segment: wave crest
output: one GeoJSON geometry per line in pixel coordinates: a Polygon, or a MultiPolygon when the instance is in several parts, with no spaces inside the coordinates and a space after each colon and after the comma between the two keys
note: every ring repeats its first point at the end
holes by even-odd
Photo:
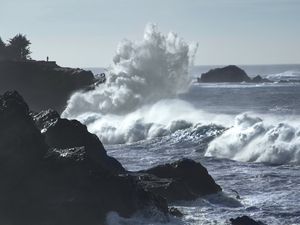
{"type": "Polygon", "coordinates": [[[247,114],[243,114],[235,117],[235,124],[221,135],[210,143],[204,156],[213,156],[223,158],[229,158],[234,160],[243,161],[261,162],[273,164],[278,164],[291,163],[300,164],[300,129],[287,123],[280,123],[271,125],[267,125],[261,118],[250,116],[247,114]]]}
{"type": "Polygon", "coordinates": [[[134,42],[127,40],[122,41],[117,48],[116,54],[113,59],[114,64],[108,69],[106,83],[97,87],[93,90],[84,93],[78,92],[72,95],[65,110],[62,115],[65,117],[74,118],[86,112],[92,112],[102,114],[112,114],[123,115],[133,111],[146,104],[151,104],[162,99],[173,97],[177,94],[188,89],[191,81],[189,74],[189,67],[192,63],[197,47],[189,45],[180,38],[176,34],[171,32],[165,36],[158,31],[155,25],[150,24],[145,28],[144,37],[141,42],[134,42]]]}

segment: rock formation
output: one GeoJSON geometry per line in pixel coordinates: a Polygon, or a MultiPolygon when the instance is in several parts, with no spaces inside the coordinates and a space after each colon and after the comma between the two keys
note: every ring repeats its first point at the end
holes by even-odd
{"type": "Polygon", "coordinates": [[[260,221],[256,221],[247,216],[243,216],[239,217],[235,218],[236,219],[231,218],[230,221],[232,225],[266,225],[260,221]]]}
{"type": "Polygon", "coordinates": [[[104,223],[107,212],[114,211],[123,217],[129,217],[138,211],[142,211],[146,215],[161,214],[162,218],[168,219],[168,215],[181,216],[180,212],[172,207],[169,211],[166,197],[169,201],[178,200],[188,200],[207,194],[215,193],[221,190],[202,165],[191,160],[185,159],[169,164],[159,166],[135,173],[126,171],[118,161],[108,155],[98,137],[88,132],[86,126],[75,120],[62,119],[56,111],[50,110],[35,113],[31,111],[21,96],[16,92],[7,92],[0,97],[0,167],[1,183],[0,189],[1,195],[0,200],[0,224],[23,225],[80,225],[84,224],[91,225],[104,223]]]}
{"type": "Polygon", "coordinates": [[[57,110],[58,112],[62,112],[71,94],[75,91],[86,87],[94,83],[95,80],[92,72],[79,69],[66,68],[60,67],[54,62],[32,61],[0,61],[0,94],[8,90],[17,90],[26,100],[27,98],[32,110],[39,111],[51,108],[57,110]]]}
{"type": "Polygon", "coordinates": [[[251,82],[256,83],[268,83],[273,82],[271,80],[264,78],[263,78],[259,75],[255,76],[254,78],[252,78],[251,82]]]}
{"type": "Polygon", "coordinates": [[[259,83],[272,82],[272,81],[265,78],[263,78],[259,75],[256,76],[252,79],[247,75],[245,71],[238,67],[234,65],[228,65],[230,66],[225,66],[227,67],[213,69],[207,72],[202,74],[201,76],[202,77],[197,79],[198,82],[210,83],[231,82],[244,82],[259,83]]]}
{"type": "Polygon", "coordinates": [[[108,211],[115,211],[125,218],[140,210],[155,209],[166,216],[168,211],[166,200],[159,196],[146,190],[136,182],[132,176],[120,173],[125,171],[118,161],[108,156],[99,139],[87,131],[85,126],[76,121],[69,121],[58,117],[57,113],[51,111],[34,115],[35,123],[31,116],[27,105],[17,92],[6,92],[0,99],[0,152],[1,180],[0,223],[16,225],[38,225],[49,224],[54,225],[71,224],[75,225],[90,224],[102,224],[108,211]],[[42,134],[36,125],[44,129],[42,134]]]}
{"type": "Polygon", "coordinates": [[[56,153],[63,152],[69,152],[65,149],[79,148],[75,151],[82,151],[79,149],[83,149],[88,161],[88,164],[98,166],[103,170],[117,174],[125,171],[121,164],[115,159],[107,155],[105,150],[101,142],[96,135],[92,134],[87,131],[87,127],[76,120],[72,120],[64,119],[60,118],[58,113],[52,110],[47,110],[34,115],[33,114],[33,118],[37,126],[41,131],[45,138],[45,142],[50,149],[55,149],[56,153]]]}
{"type": "Polygon", "coordinates": [[[205,167],[204,168],[201,164],[189,159],[183,159],[170,164],[161,165],[145,170],[139,172],[140,183],[147,188],[146,189],[159,194],[164,197],[169,201],[182,200],[192,200],[204,195],[213,194],[218,192],[222,190],[220,186],[216,184],[212,177],[208,173],[205,167]]]}
{"type": "Polygon", "coordinates": [[[202,74],[201,77],[200,81],[203,82],[215,82],[213,83],[222,82],[250,82],[251,80],[244,70],[243,70],[236,66],[232,65],[228,66],[225,66],[227,67],[213,69],[207,72],[202,74]]]}

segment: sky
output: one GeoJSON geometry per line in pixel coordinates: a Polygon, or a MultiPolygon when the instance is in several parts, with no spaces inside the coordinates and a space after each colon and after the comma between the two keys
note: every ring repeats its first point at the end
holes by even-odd
{"type": "Polygon", "coordinates": [[[171,31],[175,32],[189,43],[198,43],[199,46],[195,61],[196,65],[259,64],[295,64],[300,63],[300,0],[0,0],[0,36],[4,41],[19,33],[25,34],[31,42],[32,59],[46,59],[47,55],[51,60],[55,60],[59,65],[74,67],[106,67],[110,65],[118,44],[124,38],[137,41],[142,39],[144,29],[147,23],[155,23],[160,31],[164,33],[171,31]]]}

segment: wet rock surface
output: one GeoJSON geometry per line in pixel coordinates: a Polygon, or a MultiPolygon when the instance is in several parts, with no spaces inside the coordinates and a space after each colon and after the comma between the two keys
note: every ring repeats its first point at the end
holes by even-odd
{"type": "Polygon", "coordinates": [[[113,158],[108,156],[101,142],[96,135],[92,134],[88,132],[87,127],[76,120],[72,120],[64,119],[60,118],[58,113],[52,110],[47,110],[34,115],[33,118],[36,124],[39,128],[45,137],[45,141],[49,148],[54,149],[61,149],[80,148],[84,149],[86,158],[89,162],[88,163],[99,166],[104,170],[108,172],[118,173],[125,172],[125,170],[122,166],[117,160],[113,158]]]}
{"type": "Polygon", "coordinates": [[[146,189],[159,194],[166,198],[170,201],[183,200],[191,200],[200,197],[204,195],[213,194],[218,192],[222,190],[220,186],[216,184],[212,177],[208,173],[205,167],[204,168],[201,164],[189,159],[182,159],[170,164],[161,165],[151,168],[147,170],[140,171],[139,179],[140,183],[144,185],[146,189]]]}
{"type": "Polygon", "coordinates": [[[242,217],[232,218],[230,220],[231,224],[234,225],[267,225],[265,224],[260,221],[256,221],[251,218],[247,216],[240,216],[242,217]]]}

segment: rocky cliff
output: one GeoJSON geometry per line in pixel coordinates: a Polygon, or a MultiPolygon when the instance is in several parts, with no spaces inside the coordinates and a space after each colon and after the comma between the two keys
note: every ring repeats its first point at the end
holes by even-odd
{"type": "Polygon", "coordinates": [[[57,110],[58,112],[62,112],[71,93],[77,90],[87,87],[95,82],[93,74],[91,71],[87,71],[80,69],[66,68],[58,66],[55,62],[35,61],[0,61],[0,94],[8,90],[17,90],[22,96],[28,100],[32,110],[39,111],[51,108],[57,110]]]}

